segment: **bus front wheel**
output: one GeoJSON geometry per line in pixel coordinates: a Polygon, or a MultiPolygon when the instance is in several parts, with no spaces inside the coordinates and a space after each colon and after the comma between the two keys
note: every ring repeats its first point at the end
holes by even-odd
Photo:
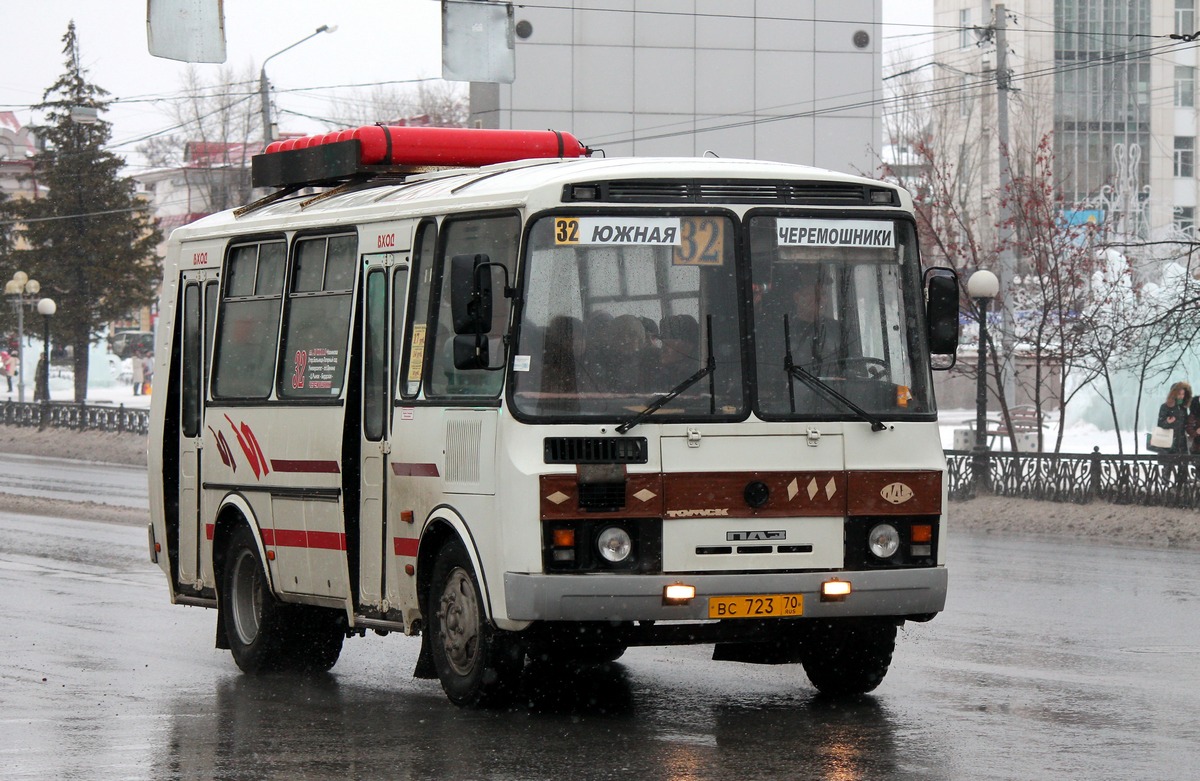
{"type": "Polygon", "coordinates": [[[517,691],[524,655],[522,648],[512,636],[494,627],[486,617],[478,581],[466,551],[456,539],[442,546],[433,565],[427,611],[430,646],[435,668],[446,695],[455,705],[473,707],[494,707],[506,704],[517,691]]]}
{"type": "Polygon", "coordinates": [[[802,647],[802,664],[809,679],[822,694],[836,697],[863,694],[874,690],[882,681],[888,671],[894,650],[897,627],[893,621],[886,619],[841,619],[828,621],[812,628],[802,647]]]}

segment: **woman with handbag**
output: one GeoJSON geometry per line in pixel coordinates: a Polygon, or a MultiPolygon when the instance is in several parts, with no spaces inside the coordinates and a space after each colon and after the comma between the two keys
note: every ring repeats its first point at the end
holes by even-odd
{"type": "MultiPolygon", "coordinates": [[[[1192,396],[1190,384],[1181,381],[1173,384],[1165,403],[1161,405],[1158,414],[1157,427],[1171,431],[1171,443],[1169,448],[1159,449],[1159,453],[1186,454],[1190,451],[1186,429],[1192,396]]],[[[1158,436],[1164,432],[1153,432],[1158,436]]]]}

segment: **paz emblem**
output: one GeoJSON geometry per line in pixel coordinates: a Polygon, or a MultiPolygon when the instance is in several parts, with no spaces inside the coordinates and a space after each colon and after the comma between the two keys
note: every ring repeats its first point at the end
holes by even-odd
{"type": "Polygon", "coordinates": [[[906,484],[899,482],[894,482],[882,487],[880,494],[883,499],[895,505],[903,504],[912,498],[914,494],[913,490],[906,484]]]}

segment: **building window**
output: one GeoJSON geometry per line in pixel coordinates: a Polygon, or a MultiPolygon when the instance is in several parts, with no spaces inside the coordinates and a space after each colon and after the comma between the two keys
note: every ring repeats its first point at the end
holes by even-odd
{"type": "Polygon", "coordinates": [[[1173,224],[1175,229],[1179,232],[1189,236],[1194,235],[1195,221],[1195,207],[1177,207],[1173,207],[1173,224]]]}
{"type": "Polygon", "coordinates": [[[1177,136],[1174,140],[1174,177],[1189,178],[1194,175],[1195,152],[1194,148],[1195,142],[1194,137],[1181,137],[1177,136]]]}
{"type": "Polygon", "coordinates": [[[1175,0],[1175,33],[1182,35],[1189,35],[1196,32],[1195,19],[1195,0],[1175,0]]]}
{"type": "Polygon", "coordinates": [[[1174,66],[1174,106],[1179,107],[1195,107],[1195,68],[1190,66],[1174,66]]]}
{"type": "Polygon", "coordinates": [[[1184,137],[1176,136],[1174,140],[1174,160],[1173,173],[1175,177],[1184,178],[1191,178],[1194,174],[1194,137],[1184,137]]]}
{"type": "Polygon", "coordinates": [[[975,45],[975,37],[971,19],[971,10],[968,8],[959,10],[960,44],[960,48],[967,48],[975,45]]]}

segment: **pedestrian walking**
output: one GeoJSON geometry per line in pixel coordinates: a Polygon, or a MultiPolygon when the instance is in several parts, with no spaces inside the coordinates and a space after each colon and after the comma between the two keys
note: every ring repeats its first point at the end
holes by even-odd
{"type": "Polygon", "coordinates": [[[154,370],[154,362],[153,355],[148,352],[141,357],[143,380],[143,394],[151,395],[154,370]]]}
{"type": "Polygon", "coordinates": [[[12,392],[13,388],[12,383],[14,359],[8,351],[4,350],[0,352],[0,370],[7,380],[8,392],[12,392]]]}
{"type": "Polygon", "coordinates": [[[142,362],[140,352],[135,352],[131,358],[133,395],[137,396],[142,393],[144,381],[144,365],[142,362]]]}
{"type": "Polygon", "coordinates": [[[1181,381],[1173,384],[1166,400],[1159,408],[1157,425],[1161,428],[1170,429],[1173,433],[1172,443],[1169,449],[1160,452],[1175,454],[1185,454],[1189,452],[1188,439],[1186,431],[1188,417],[1192,399],[1192,389],[1188,383],[1181,381]]]}

